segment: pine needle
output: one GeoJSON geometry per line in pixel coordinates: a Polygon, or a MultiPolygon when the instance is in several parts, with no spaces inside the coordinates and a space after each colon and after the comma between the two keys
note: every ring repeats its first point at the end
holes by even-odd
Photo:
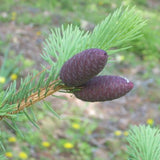
{"type": "Polygon", "coordinates": [[[129,160],[159,160],[160,158],[160,130],[157,128],[152,128],[149,126],[140,125],[139,127],[137,126],[132,127],[129,132],[129,136],[128,136],[127,140],[130,145],[128,147],[129,160]]]}

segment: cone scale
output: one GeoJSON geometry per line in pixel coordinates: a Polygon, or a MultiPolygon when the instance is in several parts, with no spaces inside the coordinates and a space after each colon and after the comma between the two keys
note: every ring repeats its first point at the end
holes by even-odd
{"type": "Polygon", "coordinates": [[[131,82],[127,79],[122,77],[116,76],[110,76],[106,75],[108,76],[99,76],[95,77],[90,80],[84,85],[80,86],[83,88],[79,90],[81,91],[77,91],[74,93],[76,97],[84,101],[92,102],[103,101],[108,101],[116,99],[121,97],[128,93],[133,87],[134,86],[132,82],[131,82]]]}
{"type": "Polygon", "coordinates": [[[108,57],[107,53],[103,50],[95,48],[91,48],[93,49],[88,49],[81,52],[77,54],[67,61],[62,67],[60,73],[60,79],[63,81],[66,86],[79,86],[86,83],[89,80],[98,74],[103,69],[106,64],[108,57]]]}

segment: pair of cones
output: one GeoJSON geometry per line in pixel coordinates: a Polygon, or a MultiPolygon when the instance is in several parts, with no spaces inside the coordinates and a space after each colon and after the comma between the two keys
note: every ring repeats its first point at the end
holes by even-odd
{"type": "Polygon", "coordinates": [[[80,90],[73,92],[76,97],[82,100],[92,102],[113,100],[123,96],[130,91],[133,87],[134,86],[132,82],[131,83],[128,79],[118,76],[109,75],[101,76],[96,76],[98,73],[102,71],[106,64],[108,59],[108,57],[107,53],[103,50],[95,48],[91,48],[93,49],[88,49],[81,52],[77,54],[71,58],[66,62],[64,64],[61,69],[60,74],[60,78],[66,86],[73,87],[80,87],[80,90]]]}

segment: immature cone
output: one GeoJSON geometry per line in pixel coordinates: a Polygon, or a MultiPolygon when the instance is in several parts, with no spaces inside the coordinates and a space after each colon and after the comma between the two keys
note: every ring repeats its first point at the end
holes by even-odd
{"type": "Polygon", "coordinates": [[[60,79],[68,86],[79,86],[86,83],[89,80],[98,74],[104,67],[107,61],[108,57],[107,53],[103,50],[94,48],[92,49],[85,50],[77,54],[70,59],[65,63],[61,69],[60,74],[60,79]]]}
{"type": "Polygon", "coordinates": [[[123,96],[130,91],[133,87],[134,86],[132,82],[131,82],[125,78],[124,78],[117,76],[97,76],[90,80],[84,85],[80,86],[83,88],[78,91],[74,92],[75,96],[80,99],[86,101],[92,102],[101,101],[106,101],[116,99],[123,96]]]}

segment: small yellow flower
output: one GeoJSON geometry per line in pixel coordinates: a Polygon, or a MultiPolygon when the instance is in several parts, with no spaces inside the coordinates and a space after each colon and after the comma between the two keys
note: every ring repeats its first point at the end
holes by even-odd
{"type": "Polygon", "coordinates": [[[18,76],[16,75],[18,74],[13,73],[13,75],[12,73],[10,77],[11,79],[12,80],[16,80],[18,76]]]}
{"type": "Polygon", "coordinates": [[[72,128],[77,129],[77,130],[80,129],[80,125],[76,123],[72,123],[72,128]]]}
{"type": "Polygon", "coordinates": [[[5,77],[0,76],[0,83],[4,84],[6,81],[5,77]]]}
{"type": "Polygon", "coordinates": [[[13,154],[10,152],[6,152],[5,155],[6,157],[11,158],[13,157],[13,154]]]}
{"type": "Polygon", "coordinates": [[[8,141],[14,143],[12,142],[16,142],[16,138],[14,137],[10,137],[9,136],[8,141]]]}
{"type": "Polygon", "coordinates": [[[123,134],[124,136],[128,136],[129,134],[129,132],[128,131],[124,131],[123,134]]]}
{"type": "Polygon", "coordinates": [[[17,15],[17,13],[16,12],[12,12],[11,15],[11,20],[14,21],[16,19],[17,15]]]}
{"type": "Polygon", "coordinates": [[[11,14],[12,16],[16,16],[18,14],[16,12],[12,12],[11,14]]]}
{"type": "Polygon", "coordinates": [[[38,30],[36,33],[37,36],[40,36],[41,34],[40,30],[39,32],[38,30]]]}
{"type": "Polygon", "coordinates": [[[63,144],[64,148],[69,149],[73,148],[75,146],[71,143],[69,142],[65,142],[67,143],[64,143],[64,146],[63,144]]]}
{"type": "Polygon", "coordinates": [[[50,143],[46,141],[43,141],[42,144],[42,146],[47,148],[50,147],[50,143]]]}
{"type": "Polygon", "coordinates": [[[117,55],[116,58],[117,61],[120,62],[124,61],[125,57],[122,55],[117,55]]]}
{"type": "Polygon", "coordinates": [[[150,118],[148,119],[147,120],[147,124],[149,125],[153,125],[154,124],[154,120],[150,118]]]}
{"type": "Polygon", "coordinates": [[[27,159],[28,157],[28,155],[24,152],[20,152],[19,154],[19,158],[23,159],[27,159]]]}
{"type": "Polygon", "coordinates": [[[123,133],[119,130],[116,130],[114,133],[115,136],[121,136],[122,134],[123,133]]]}

